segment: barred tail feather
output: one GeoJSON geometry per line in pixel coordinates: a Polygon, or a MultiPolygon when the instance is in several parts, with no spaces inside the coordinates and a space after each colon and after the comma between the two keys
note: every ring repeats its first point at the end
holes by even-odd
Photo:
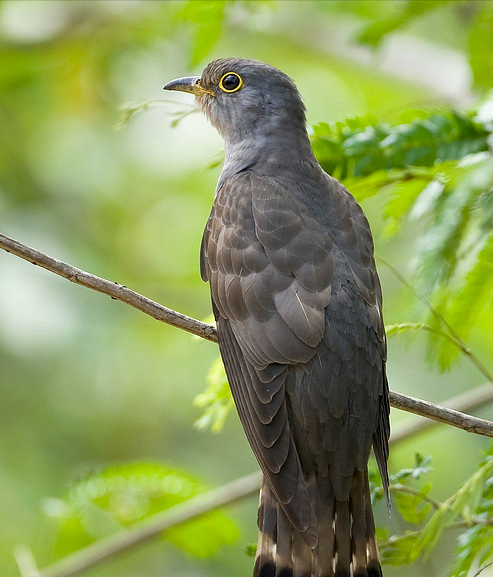
{"type": "Polygon", "coordinates": [[[317,520],[318,542],[314,548],[310,548],[290,522],[265,480],[261,491],[258,517],[259,537],[253,577],[383,577],[375,539],[375,530],[371,506],[367,471],[355,470],[348,499],[344,501],[335,500],[329,477],[313,476],[307,483],[314,514],[317,520]]]}

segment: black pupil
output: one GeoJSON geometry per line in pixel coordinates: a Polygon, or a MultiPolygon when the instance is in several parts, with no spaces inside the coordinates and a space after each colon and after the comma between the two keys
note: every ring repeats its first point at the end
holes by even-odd
{"type": "Polygon", "coordinates": [[[223,80],[223,85],[226,90],[232,90],[238,87],[240,80],[238,76],[234,74],[228,74],[223,80]]]}

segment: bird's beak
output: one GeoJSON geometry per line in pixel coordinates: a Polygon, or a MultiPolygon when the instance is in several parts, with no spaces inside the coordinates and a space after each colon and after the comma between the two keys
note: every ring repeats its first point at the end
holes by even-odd
{"type": "Polygon", "coordinates": [[[208,94],[212,96],[216,96],[213,92],[203,87],[200,82],[202,78],[199,76],[189,77],[179,78],[171,81],[164,86],[163,90],[169,90],[180,91],[189,93],[193,94],[197,96],[201,96],[204,94],[208,94]]]}

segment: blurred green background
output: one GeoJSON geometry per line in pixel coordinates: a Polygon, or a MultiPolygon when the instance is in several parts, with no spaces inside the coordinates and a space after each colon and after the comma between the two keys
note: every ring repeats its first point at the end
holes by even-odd
{"type": "MultiPolygon", "coordinates": [[[[406,1],[181,2],[177,1],[35,1],[0,2],[0,210],[1,232],[88,271],[123,284],[171,308],[202,320],[210,314],[208,287],[200,280],[198,258],[200,242],[220,168],[222,141],[184,94],[163,94],[162,85],[176,77],[199,73],[208,61],[220,56],[240,56],[260,59],[281,68],[295,80],[306,102],[309,124],[371,114],[384,121],[396,121],[403,109],[466,108],[477,98],[468,61],[471,10],[480,10],[489,2],[417,2],[412,4],[442,4],[402,23],[406,1]],[[375,51],[357,41],[364,28],[400,21],[400,28],[375,51]],[[120,126],[120,107],[141,101],[155,101],[120,126]]],[[[188,471],[212,488],[257,469],[235,414],[230,416],[219,436],[193,427],[201,413],[192,400],[206,386],[206,375],[217,354],[216,346],[159,323],[121,303],[72,284],[3,252],[0,262],[0,575],[17,575],[13,549],[20,543],[30,547],[41,567],[85,542],[60,538],[56,507],[78,480],[112,465],[131,463],[162,463],[188,471]]],[[[239,530],[235,544],[218,548],[210,559],[190,554],[162,539],[86,573],[91,576],[126,577],[147,575],[212,576],[248,575],[253,561],[243,550],[256,540],[256,498],[252,497],[228,510],[239,530]]],[[[438,402],[482,383],[485,379],[465,358],[444,375],[425,362],[426,341],[419,335],[394,337],[389,343],[389,381],[392,389],[438,402]]],[[[487,440],[442,426],[395,446],[390,459],[391,471],[412,464],[415,451],[433,455],[433,480],[438,497],[447,497],[476,469],[487,440]]],[[[409,223],[399,235],[388,238],[382,213],[385,195],[378,195],[362,203],[374,230],[376,251],[406,275],[415,254],[414,239],[423,232],[419,222],[409,223]]],[[[409,320],[411,297],[386,268],[381,269],[387,324],[409,320]]],[[[409,568],[388,568],[384,574],[444,576],[454,543],[450,536],[430,559],[409,568]]],[[[485,322],[471,334],[470,345],[485,363],[491,361],[492,335],[485,322]]],[[[392,411],[394,428],[412,416],[392,411]]],[[[387,524],[383,507],[376,512],[379,524],[387,524]]],[[[476,412],[479,416],[491,417],[491,406],[476,412]]]]}

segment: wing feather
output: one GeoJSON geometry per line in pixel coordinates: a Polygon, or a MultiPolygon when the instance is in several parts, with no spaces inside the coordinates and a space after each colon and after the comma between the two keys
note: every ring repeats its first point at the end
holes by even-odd
{"type": "Polygon", "coordinates": [[[347,498],[354,468],[364,468],[373,441],[382,476],[386,476],[385,460],[388,453],[388,401],[384,368],[386,349],[381,310],[381,292],[373,259],[373,245],[367,221],[354,199],[339,183],[323,174],[312,182],[275,179],[245,171],[221,181],[204,235],[201,251],[201,270],[203,278],[209,281],[217,323],[220,348],[235,401],[245,432],[270,487],[292,523],[300,532],[307,543],[314,543],[316,538],[305,476],[312,468],[329,469],[337,498],[347,498]]]}

